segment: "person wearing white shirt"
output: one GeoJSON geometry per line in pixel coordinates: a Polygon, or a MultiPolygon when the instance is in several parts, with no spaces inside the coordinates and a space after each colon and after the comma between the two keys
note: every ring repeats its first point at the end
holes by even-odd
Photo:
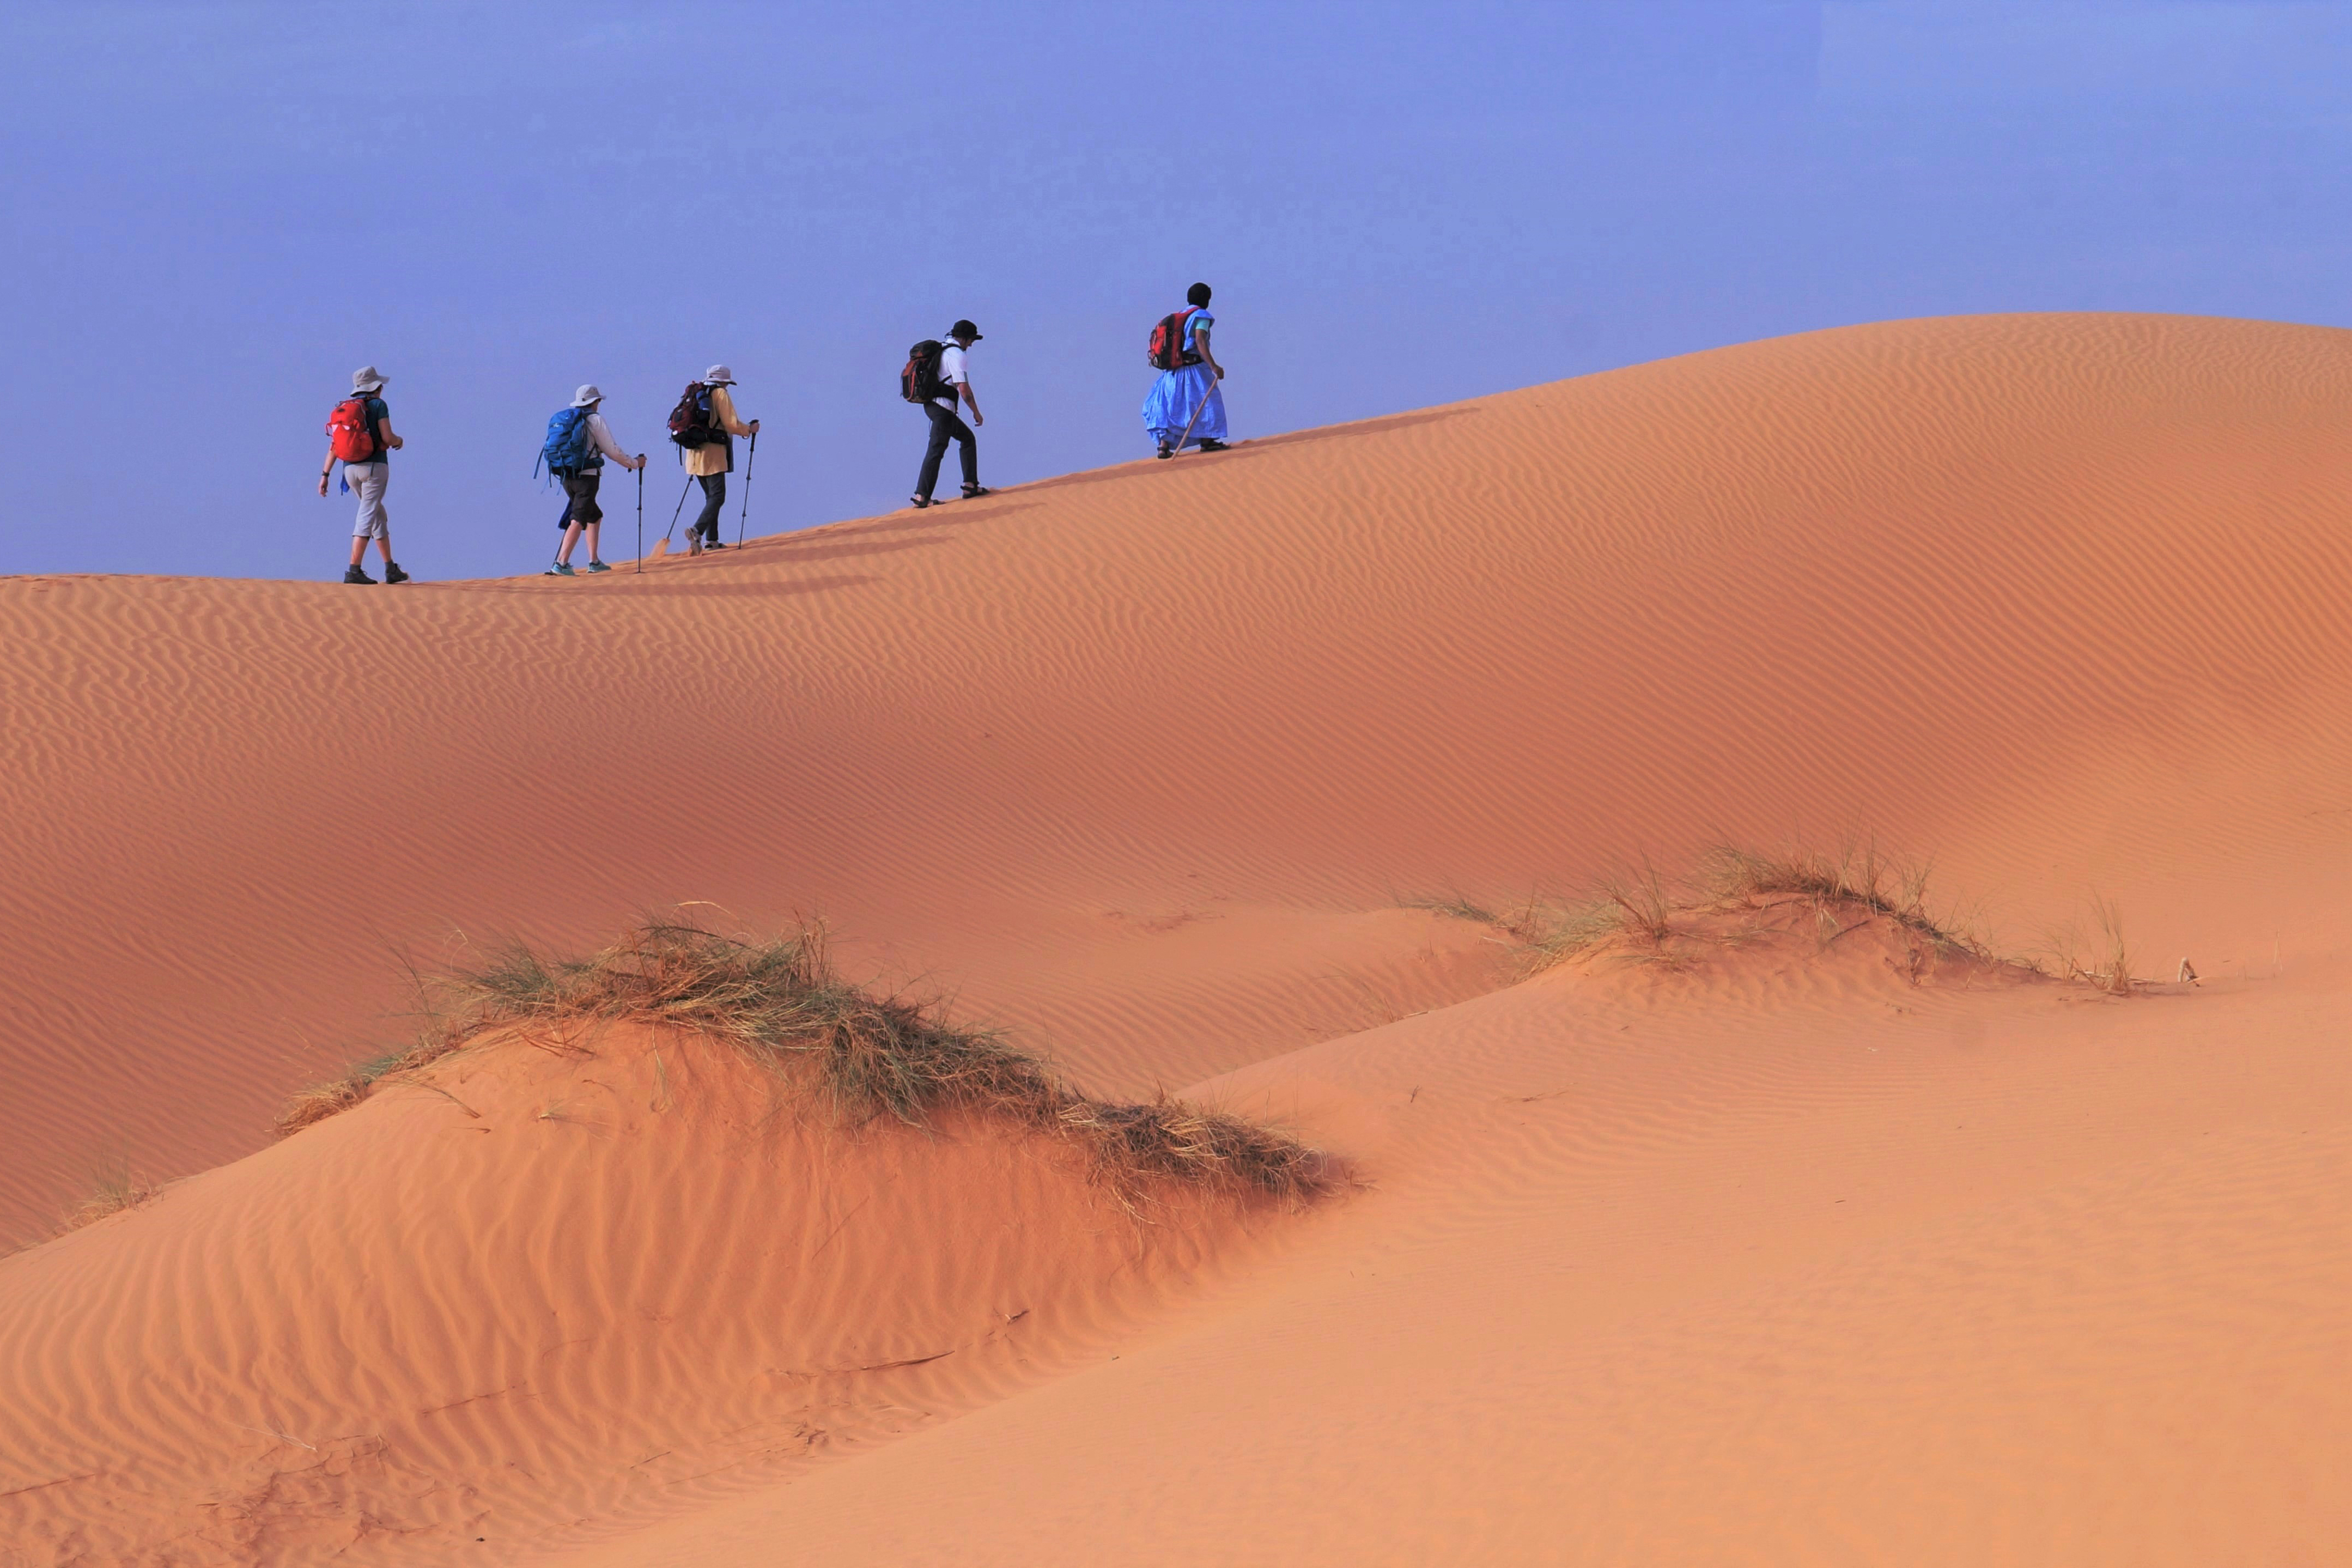
{"type": "Polygon", "coordinates": [[[579,386],[571,407],[582,410],[590,438],[579,468],[555,471],[566,492],[566,505],[557,522],[566,530],[553,564],[544,575],[574,576],[570,559],[584,531],[590,552],[589,572],[593,574],[611,570],[600,558],[598,534],[603,513],[596,499],[604,462],[608,457],[626,469],[642,469],[646,459],[641,455],[632,458],[618,446],[599,410],[603,394],[593,384],[579,386]]]}
{"type": "Polygon", "coordinates": [[[938,371],[940,393],[923,405],[932,426],[929,442],[911,501],[918,509],[930,506],[941,463],[950,439],[958,444],[962,478],[961,495],[968,500],[990,493],[978,481],[976,438],[972,427],[985,424],[968,378],[966,353],[982,336],[971,320],[958,320],[950,330],[948,342],[941,351],[938,371]],[[967,426],[958,412],[959,401],[971,411],[971,426],[967,426]]]}

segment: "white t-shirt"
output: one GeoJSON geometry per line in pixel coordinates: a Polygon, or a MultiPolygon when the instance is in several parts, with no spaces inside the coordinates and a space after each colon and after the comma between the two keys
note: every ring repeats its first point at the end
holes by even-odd
{"type": "MultiPolygon", "coordinates": [[[[960,388],[967,384],[966,350],[950,340],[941,352],[940,374],[942,384],[950,389],[960,388]]],[[[959,400],[956,393],[950,389],[945,395],[935,397],[933,402],[952,413],[957,410],[959,400]]]]}

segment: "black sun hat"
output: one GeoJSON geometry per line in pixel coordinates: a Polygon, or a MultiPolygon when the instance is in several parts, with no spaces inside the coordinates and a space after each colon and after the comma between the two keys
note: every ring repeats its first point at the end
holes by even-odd
{"type": "Polygon", "coordinates": [[[968,319],[962,319],[956,321],[950,330],[949,337],[959,339],[968,337],[974,342],[982,341],[982,335],[972,321],[968,319]]]}

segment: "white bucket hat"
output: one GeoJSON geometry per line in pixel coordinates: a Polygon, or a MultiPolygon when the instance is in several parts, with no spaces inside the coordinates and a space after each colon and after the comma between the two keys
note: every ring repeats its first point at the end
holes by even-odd
{"type": "Polygon", "coordinates": [[[381,390],[385,384],[385,379],[373,365],[368,365],[355,372],[352,377],[352,388],[355,393],[373,393],[381,390]]]}
{"type": "Polygon", "coordinates": [[[590,407],[602,400],[603,393],[592,383],[579,386],[571,405],[575,408],[590,407]]]}
{"type": "Polygon", "coordinates": [[[729,385],[734,384],[734,378],[730,368],[724,364],[713,364],[705,374],[702,379],[707,385],[729,385]]]}

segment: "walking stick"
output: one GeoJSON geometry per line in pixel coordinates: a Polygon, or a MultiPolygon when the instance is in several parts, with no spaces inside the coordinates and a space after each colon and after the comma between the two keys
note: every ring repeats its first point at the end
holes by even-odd
{"type": "Polygon", "coordinates": [[[757,432],[755,430],[750,439],[744,478],[742,505],[739,517],[739,550],[742,547],[746,522],[748,515],[748,499],[756,457],[757,432]]]}
{"type": "Polygon", "coordinates": [[[641,574],[644,552],[643,539],[643,511],[645,456],[639,454],[636,475],[637,484],[637,534],[635,572],[641,574]]]}
{"type": "Polygon", "coordinates": [[[1213,377],[1208,390],[1203,393],[1175,447],[1176,450],[1181,451],[1185,442],[1189,437],[1210,396],[1213,395],[1220,382],[1221,377],[1213,377]]]}
{"type": "Polygon", "coordinates": [[[678,503],[675,508],[672,522],[666,530],[665,534],[656,550],[656,559],[667,554],[670,537],[678,516],[682,514],[683,502],[694,483],[694,477],[689,473],[682,489],[678,503]]]}

